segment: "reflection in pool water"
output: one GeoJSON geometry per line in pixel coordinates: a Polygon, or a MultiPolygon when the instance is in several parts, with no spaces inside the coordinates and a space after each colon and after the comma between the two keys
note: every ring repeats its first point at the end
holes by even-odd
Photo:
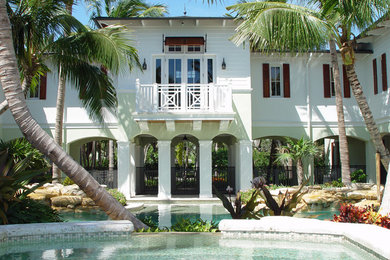
{"type": "Polygon", "coordinates": [[[349,243],[331,242],[296,241],[263,239],[255,238],[237,238],[225,237],[220,234],[205,233],[201,234],[186,234],[157,233],[153,234],[135,234],[128,238],[104,239],[90,239],[78,241],[66,241],[56,240],[41,242],[33,241],[15,244],[11,246],[0,245],[0,259],[125,259],[248,259],[287,259],[291,260],[298,259],[338,259],[349,260],[378,259],[372,255],[349,243]]]}
{"type": "MultiPolygon", "coordinates": [[[[187,218],[194,220],[201,218],[202,220],[211,221],[218,223],[223,219],[231,219],[230,214],[225,210],[223,206],[214,204],[187,205],[167,204],[162,204],[158,205],[147,205],[141,210],[132,212],[138,217],[141,218],[150,217],[155,223],[159,223],[159,227],[170,227],[182,218],[187,218]]],[[[65,212],[61,212],[61,214],[65,220],[69,222],[82,221],[88,221],[105,220],[109,219],[105,213],[99,210],[91,210],[78,212],[73,211],[65,212]]],[[[299,213],[294,216],[299,217],[309,217],[323,220],[328,219],[332,219],[334,214],[339,214],[335,208],[330,210],[317,210],[299,213]]]]}

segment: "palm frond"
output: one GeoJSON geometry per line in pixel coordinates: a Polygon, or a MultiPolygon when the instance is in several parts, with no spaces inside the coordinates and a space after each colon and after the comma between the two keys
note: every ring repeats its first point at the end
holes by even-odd
{"type": "Polygon", "coordinates": [[[237,32],[232,39],[234,43],[238,45],[242,43],[248,39],[253,49],[265,52],[278,51],[286,51],[301,52],[311,50],[317,50],[323,48],[328,41],[331,31],[331,27],[326,20],[322,19],[319,11],[312,9],[312,6],[307,7],[284,3],[283,2],[252,2],[237,4],[226,8],[237,13],[237,18],[241,23],[237,28],[237,32]]]}

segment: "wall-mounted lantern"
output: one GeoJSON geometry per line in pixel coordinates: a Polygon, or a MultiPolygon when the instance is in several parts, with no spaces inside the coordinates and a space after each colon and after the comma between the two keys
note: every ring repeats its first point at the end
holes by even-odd
{"type": "Polygon", "coordinates": [[[222,66],[222,70],[225,70],[226,68],[226,64],[224,58],[223,59],[222,66]]]}
{"type": "Polygon", "coordinates": [[[147,67],[146,60],[144,57],[144,61],[142,67],[143,70],[147,70],[147,67]]]}

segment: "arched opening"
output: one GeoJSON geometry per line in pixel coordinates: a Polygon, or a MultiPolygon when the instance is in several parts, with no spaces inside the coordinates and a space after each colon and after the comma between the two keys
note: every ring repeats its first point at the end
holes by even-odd
{"type": "MultiPolygon", "coordinates": [[[[324,183],[341,180],[341,170],[340,153],[338,136],[330,136],[319,139],[315,142],[323,147],[323,155],[315,160],[315,183],[321,184],[324,183]]],[[[356,138],[348,136],[347,138],[349,149],[348,148],[349,153],[350,167],[351,173],[353,176],[353,173],[361,170],[366,174],[366,167],[365,142],[356,138]]]]}
{"type": "Polygon", "coordinates": [[[253,141],[253,177],[261,177],[265,178],[267,184],[271,184],[289,186],[297,185],[297,174],[296,167],[292,159],[285,163],[277,162],[277,155],[282,147],[285,143],[285,137],[279,136],[269,136],[260,138],[253,141]]]}
{"type": "Polygon", "coordinates": [[[196,137],[189,135],[185,135],[180,135],[172,139],[171,148],[172,155],[171,182],[171,191],[172,195],[199,195],[199,143],[196,137]]]}
{"type": "Polygon", "coordinates": [[[224,193],[228,193],[227,187],[229,187],[234,190],[229,190],[234,193],[236,188],[235,173],[235,161],[234,152],[235,146],[234,146],[237,141],[235,137],[231,135],[223,134],[217,136],[213,138],[212,149],[212,184],[219,192],[224,193]]]}
{"type": "Polygon", "coordinates": [[[101,185],[105,185],[109,188],[118,188],[117,177],[117,145],[115,140],[107,138],[101,137],[88,137],[90,138],[81,139],[76,141],[69,144],[69,152],[71,156],[75,159],[79,161],[80,165],[84,167],[101,185]]]}
{"type": "Polygon", "coordinates": [[[138,195],[156,195],[158,192],[158,145],[157,140],[155,137],[148,135],[140,135],[135,138],[136,147],[136,152],[135,156],[136,162],[136,182],[135,193],[138,195]]]}

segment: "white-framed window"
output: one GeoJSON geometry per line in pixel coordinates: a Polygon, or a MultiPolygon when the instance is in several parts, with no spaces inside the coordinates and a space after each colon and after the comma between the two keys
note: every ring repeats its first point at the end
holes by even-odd
{"type": "Polygon", "coordinates": [[[39,99],[40,95],[40,84],[39,84],[33,89],[30,88],[28,92],[28,98],[31,99],[39,99]]]}
{"type": "Polygon", "coordinates": [[[335,92],[335,80],[334,78],[332,66],[330,66],[330,93],[331,97],[335,97],[336,93],[335,92]]]}
{"type": "Polygon", "coordinates": [[[282,71],[282,66],[278,65],[271,65],[270,68],[270,91],[271,97],[282,97],[283,95],[283,91],[282,84],[283,86],[282,71]]]}

